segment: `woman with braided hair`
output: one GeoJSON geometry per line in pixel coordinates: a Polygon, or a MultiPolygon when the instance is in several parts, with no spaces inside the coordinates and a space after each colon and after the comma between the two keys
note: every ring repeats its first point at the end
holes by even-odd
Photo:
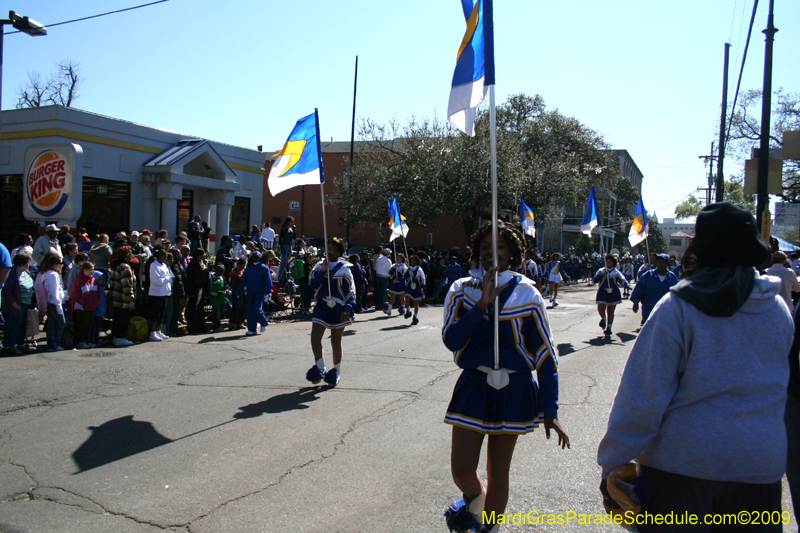
{"type": "Polygon", "coordinates": [[[454,531],[496,532],[500,526],[491,520],[504,512],[508,499],[511,460],[518,436],[531,432],[543,422],[548,439],[552,428],[557,434],[560,447],[569,447],[569,438],[557,419],[558,399],[558,380],[556,355],[544,302],[533,281],[509,269],[518,267],[522,261],[522,232],[515,226],[498,222],[498,268],[493,267],[492,222],[486,222],[472,238],[472,261],[478,265],[469,275],[454,282],[445,299],[442,337],[446,346],[454,352],[454,361],[463,370],[457,382],[444,421],[452,426],[451,469],[454,481],[463,494],[462,498],[452,503],[445,513],[448,527],[454,531]],[[494,301],[499,296],[499,369],[494,369],[494,301]],[[487,485],[483,483],[477,472],[483,441],[488,434],[487,485]],[[498,272],[498,286],[495,285],[494,273],[498,272]],[[537,381],[532,377],[536,369],[537,381]]]}

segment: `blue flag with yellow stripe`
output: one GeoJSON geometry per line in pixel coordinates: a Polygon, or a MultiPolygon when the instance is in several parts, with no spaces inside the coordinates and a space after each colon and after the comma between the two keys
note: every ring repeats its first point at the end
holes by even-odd
{"type": "Polygon", "coordinates": [[[268,184],[270,192],[273,196],[296,186],[324,183],[324,171],[321,156],[318,114],[315,109],[315,112],[298,120],[281,151],[276,154],[268,178],[268,184]]]}
{"type": "Polygon", "coordinates": [[[629,234],[629,240],[632,247],[637,245],[648,237],[649,233],[649,223],[646,211],[644,207],[642,198],[640,198],[635,215],[629,234]]]}
{"type": "Polygon", "coordinates": [[[447,114],[449,120],[455,127],[471,136],[475,135],[474,124],[477,112],[477,108],[484,99],[489,86],[495,84],[494,52],[492,0],[461,0],[463,11],[467,26],[466,31],[458,51],[456,65],[452,80],[447,114]]]}

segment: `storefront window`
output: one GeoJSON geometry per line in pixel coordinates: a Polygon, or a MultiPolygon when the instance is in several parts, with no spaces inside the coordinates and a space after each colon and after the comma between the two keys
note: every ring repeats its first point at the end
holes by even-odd
{"type": "Polygon", "coordinates": [[[78,222],[78,227],[84,227],[93,241],[96,234],[107,233],[112,239],[117,232],[122,231],[128,232],[130,228],[130,184],[128,183],[89,177],[83,177],[82,215],[78,222]]]}
{"type": "Polygon", "coordinates": [[[16,246],[16,240],[19,234],[23,233],[30,234],[35,241],[38,237],[38,222],[29,221],[24,218],[22,209],[23,197],[22,175],[5,175],[0,177],[0,223],[0,241],[10,250],[16,246]]]}
{"type": "Polygon", "coordinates": [[[178,231],[188,230],[189,223],[193,216],[192,210],[193,208],[193,196],[194,191],[189,189],[184,188],[183,191],[182,198],[178,203],[178,216],[177,225],[178,231]]]}

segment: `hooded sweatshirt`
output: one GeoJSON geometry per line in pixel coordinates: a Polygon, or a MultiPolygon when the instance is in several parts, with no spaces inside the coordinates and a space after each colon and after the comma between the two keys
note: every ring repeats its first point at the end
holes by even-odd
{"type": "Polygon", "coordinates": [[[71,296],[74,302],[74,309],[78,310],[95,311],[100,303],[100,287],[97,279],[93,276],[89,277],[84,275],[83,271],[78,273],[76,279],[71,288],[71,296]]]}
{"type": "Polygon", "coordinates": [[[681,298],[680,283],[658,303],[639,335],[628,359],[609,420],[607,432],[598,449],[598,459],[605,479],[610,471],[635,459],[642,464],[668,472],[708,480],[767,484],[781,481],[786,461],[786,431],[783,419],[789,373],[787,354],[792,342],[793,324],[789,310],[779,293],[780,283],[772,278],[759,276],[751,269],[741,269],[737,280],[735,273],[710,273],[697,277],[700,269],[691,276],[696,289],[703,289],[698,280],[707,279],[718,286],[717,295],[711,289],[690,292],[690,298],[681,298]],[[705,313],[703,309],[715,312],[717,316],[705,313]]]}

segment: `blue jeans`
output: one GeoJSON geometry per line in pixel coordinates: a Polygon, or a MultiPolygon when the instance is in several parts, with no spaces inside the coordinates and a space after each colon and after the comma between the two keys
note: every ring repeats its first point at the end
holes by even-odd
{"type": "Polygon", "coordinates": [[[4,338],[3,343],[4,347],[9,348],[24,346],[25,335],[27,327],[27,317],[29,306],[22,304],[21,313],[17,316],[5,315],[4,338]]]}
{"type": "Polygon", "coordinates": [[[61,340],[63,333],[66,324],[64,314],[58,314],[56,305],[49,303],[48,302],[46,315],[47,319],[45,325],[46,336],[48,347],[50,350],[60,347],[61,340]]]}
{"type": "Polygon", "coordinates": [[[289,267],[289,262],[291,258],[292,245],[281,245],[281,262],[277,279],[280,284],[284,284],[284,277],[289,267]]]}
{"type": "Polygon", "coordinates": [[[386,293],[388,289],[389,277],[376,276],[376,287],[375,291],[376,301],[375,305],[377,310],[382,310],[385,306],[385,301],[386,293]]]}

